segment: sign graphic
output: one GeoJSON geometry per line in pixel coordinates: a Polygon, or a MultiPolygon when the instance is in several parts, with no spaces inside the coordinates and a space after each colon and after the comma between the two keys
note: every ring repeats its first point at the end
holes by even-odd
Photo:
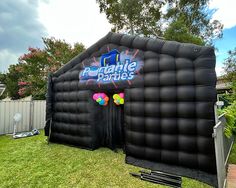
{"type": "Polygon", "coordinates": [[[128,80],[132,80],[140,69],[142,65],[142,61],[138,61],[136,57],[135,60],[133,55],[129,55],[126,53],[122,52],[120,53],[115,49],[103,55],[99,58],[99,60],[100,64],[88,66],[84,68],[84,69],[80,74],[80,80],[93,80],[97,82],[114,82],[128,80]]]}

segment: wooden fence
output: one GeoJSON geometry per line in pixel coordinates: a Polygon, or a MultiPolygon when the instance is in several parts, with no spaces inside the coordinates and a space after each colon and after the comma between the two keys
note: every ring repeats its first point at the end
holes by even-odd
{"type": "Polygon", "coordinates": [[[19,113],[23,116],[21,120],[17,126],[17,132],[25,131],[29,131],[33,129],[34,128],[41,129],[43,128],[45,124],[45,120],[46,104],[45,100],[37,100],[33,101],[0,101],[0,135],[3,134],[13,133],[13,126],[14,122],[13,118],[15,114],[15,113],[19,113]]]}

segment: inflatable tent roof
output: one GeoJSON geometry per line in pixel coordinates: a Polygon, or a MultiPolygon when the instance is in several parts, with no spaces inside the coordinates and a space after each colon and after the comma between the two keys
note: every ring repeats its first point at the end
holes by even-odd
{"type": "Polygon", "coordinates": [[[170,41],[118,34],[110,32],[96,43],[73,59],[55,73],[49,76],[47,99],[47,110],[45,132],[51,142],[67,144],[93,150],[99,147],[108,147],[112,149],[123,147],[126,154],[126,162],[131,164],[195,178],[217,187],[214,141],[212,137],[213,127],[215,125],[214,106],[216,99],[216,90],[215,57],[214,48],[170,41]],[[93,95],[100,92],[105,93],[110,99],[107,106],[102,106],[93,100],[93,95]],[[115,106],[112,100],[112,94],[124,92],[124,105],[115,106]]]}

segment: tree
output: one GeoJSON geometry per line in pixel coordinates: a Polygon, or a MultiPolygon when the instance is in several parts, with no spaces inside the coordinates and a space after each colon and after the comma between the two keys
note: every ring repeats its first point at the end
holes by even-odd
{"type": "Polygon", "coordinates": [[[223,69],[225,74],[224,74],[223,78],[224,77],[225,82],[229,82],[231,86],[231,92],[224,94],[221,96],[225,99],[230,103],[234,103],[232,102],[236,101],[236,47],[234,50],[230,50],[228,53],[228,57],[224,60],[224,65],[223,69]]]}
{"type": "Polygon", "coordinates": [[[0,83],[4,83],[5,79],[6,79],[6,75],[0,72],[0,83]]]}
{"type": "Polygon", "coordinates": [[[160,9],[163,4],[163,1],[159,0],[104,0],[96,0],[99,5],[100,11],[105,13],[109,22],[113,25],[112,31],[118,32],[119,31],[124,31],[131,34],[140,34],[145,36],[149,36],[153,35],[155,36],[160,35],[160,30],[157,26],[157,21],[161,19],[161,14],[160,9]]]}
{"type": "Polygon", "coordinates": [[[10,66],[6,75],[6,84],[7,92],[10,97],[14,99],[31,95],[36,99],[44,99],[46,92],[46,86],[47,76],[50,72],[54,72],[77,55],[82,52],[85,48],[81,43],[77,43],[73,46],[67,43],[63,40],[58,40],[54,38],[42,38],[45,46],[43,49],[29,47],[27,53],[19,57],[19,63],[15,65],[10,66]]]}
{"type": "Polygon", "coordinates": [[[188,32],[188,28],[183,19],[179,18],[179,19],[171,23],[167,29],[166,30],[164,34],[164,38],[168,39],[169,40],[173,40],[181,42],[198,44],[199,45],[204,45],[204,43],[203,39],[198,36],[191,34],[188,32]]]}
{"type": "Polygon", "coordinates": [[[229,101],[229,102],[231,105],[224,109],[223,112],[225,113],[226,121],[226,127],[225,132],[227,137],[231,137],[231,136],[236,134],[236,47],[232,50],[228,51],[228,56],[224,61],[224,67],[223,67],[225,74],[224,76],[226,81],[230,82],[231,84],[231,92],[223,95],[222,97],[229,101]]]}
{"type": "Polygon", "coordinates": [[[15,100],[20,98],[20,96],[18,92],[20,88],[18,84],[18,80],[20,79],[22,75],[21,71],[21,67],[17,64],[18,65],[10,65],[10,67],[8,69],[8,73],[4,74],[4,78],[6,78],[1,82],[4,83],[6,86],[6,91],[3,93],[7,93],[8,96],[15,100]]]}
{"type": "Polygon", "coordinates": [[[46,51],[46,58],[50,63],[50,65],[54,64],[53,68],[52,66],[50,66],[53,70],[51,71],[55,71],[56,70],[64,64],[71,60],[74,57],[80,53],[85,50],[85,49],[84,45],[80,43],[75,43],[72,48],[72,46],[63,40],[58,40],[52,37],[53,38],[43,38],[43,41],[45,45],[45,47],[44,51],[46,51]]]}
{"type": "MultiPolygon", "coordinates": [[[[6,80],[6,74],[2,73],[0,73],[0,84],[5,84],[6,80]]],[[[6,97],[6,93],[4,90],[4,93],[0,96],[0,100],[6,97]]]]}
{"type": "Polygon", "coordinates": [[[234,82],[232,81],[236,82],[236,48],[233,50],[228,51],[228,56],[224,61],[224,65],[223,69],[224,69],[226,81],[227,79],[230,82],[234,82]]]}
{"type": "Polygon", "coordinates": [[[167,39],[182,42],[190,42],[198,44],[212,45],[214,39],[222,37],[222,33],[223,25],[217,20],[211,20],[213,13],[214,15],[214,10],[210,10],[208,6],[209,0],[134,0],[96,0],[100,7],[100,11],[105,13],[109,22],[115,26],[111,29],[116,32],[120,31],[124,31],[131,34],[135,34],[147,36],[163,36],[167,39]]]}
{"type": "MultiPolygon", "coordinates": [[[[183,27],[185,31],[187,36],[192,36],[188,42],[192,42],[192,37],[201,39],[207,45],[212,45],[214,39],[220,38],[222,37],[222,33],[223,25],[217,20],[212,20],[212,15],[214,14],[215,10],[210,10],[208,6],[209,4],[209,0],[174,0],[176,1],[170,0],[166,0],[167,5],[166,14],[164,15],[164,19],[171,27],[171,23],[181,23],[183,27]]],[[[183,42],[181,38],[176,34],[172,36],[172,39],[176,39],[178,41],[183,42]]],[[[199,40],[197,40],[198,44],[199,40]]]]}

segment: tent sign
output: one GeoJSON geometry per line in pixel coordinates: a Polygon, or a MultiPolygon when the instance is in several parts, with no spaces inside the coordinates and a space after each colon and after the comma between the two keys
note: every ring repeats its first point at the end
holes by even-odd
{"type": "Polygon", "coordinates": [[[122,53],[120,53],[116,50],[113,50],[106,54],[103,54],[100,59],[100,65],[94,65],[86,67],[84,69],[80,74],[80,80],[94,80],[97,82],[106,82],[119,81],[132,80],[140,67],[137,61],[136,60],[132,61],[131,62],[131,57],[122,53]]]}

